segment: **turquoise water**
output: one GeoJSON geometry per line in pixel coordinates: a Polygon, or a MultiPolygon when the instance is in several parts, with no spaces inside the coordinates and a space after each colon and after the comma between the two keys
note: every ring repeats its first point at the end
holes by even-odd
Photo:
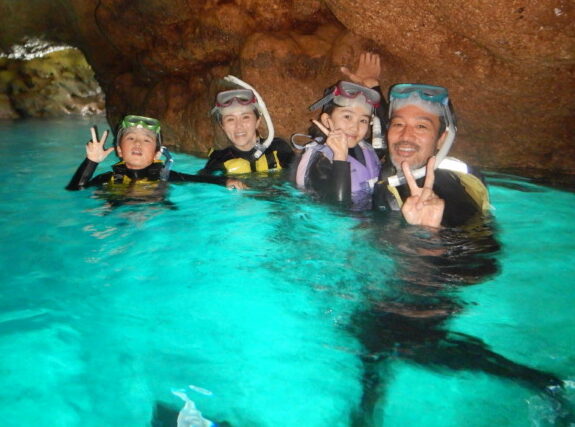
{"type": "MultiPolygon", "coordinates": [[[[90,120],[1,122],[0,126],[1,198],[0,233],[2,237],[0,313],[0,418],[5,426],[134,426],[161,425],[154,413],[158,403],[177,412],[183,403],[170,392],[192,384],[210,391],[211,396],[187,390],[206,417],[240,426],[350,426],[362,403],[364,362],[372,357],[380,384],[373,407],[375,425],[470,426],[560,426],[560,402],[575,404],[574,292],[573,231],[574,193],[542,187],[513,176],[489,175],[492,199],[495,209],[494,236],[487,231],[449,236],[452,243],[442,243],[402,225],[399,221],[343,212],[317,203],[279,180],[253,181],[251,191],[239,192],[204,184],[172,185],[168,197],[172,205],[158,203],[112,207],[95,191],[66,192],[64,187],[84,156],[83,144],[89,137],[90,120]],[[525,381],[512,380],[480,368],[494,353],[516,364],[556,375],[568,384],[557,400],[525,381]],[[444,311],[428,324],[417,323],[417,331],[429,331],[432,338],[416,340],[382,313],[403,313],[412,318],[426,309],[444,311]],[[452,348],[467,348],[459,360],[446,362],[452,348]],[[372,318],[387,318],[371,335],[372,318]],[[371,338],[378,350],[367,350],[371,338]]],[[[177,153],[174,169],[190,173],[203,166],[203,160],[177,153]]],[[[98,170],[107,170],[110,160],[98,170]]]]}

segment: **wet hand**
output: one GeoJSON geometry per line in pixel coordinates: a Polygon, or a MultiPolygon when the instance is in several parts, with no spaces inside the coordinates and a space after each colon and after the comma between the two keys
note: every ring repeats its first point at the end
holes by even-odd
{"type": "Polygon", "coordinates": [[[108,131],[103,132],[102,139],[98,140],[95,127],[91,127],[91,133],[92,139],[87,143],[86,148],[86,155],[88,159],[94,162],[99,163],[106,159],[109,154],[114,151],[114,146],[107,149],[105,147],[105,142],[108,136],[108,131]]]}
{"type": "Polygon", "coordinates": [[[401,166],[410,189],[411,195],[404,203],[401,210],[404,217],[409,224],[418,225],[436,228],[440,227],[445,205],[444,200],[440,198],[433,192],[435,157],[431,157],[427,164],[425,181],[423,187],[418,186],[407,163],[403,162],[401,166]]]}
{"type": "Polygon", "coordinates": [[[326,145],[331,148],[334,154],[333,160],[343,161],[347,161],[348,153],[348,146],[347,137],[344,132],[340,129],[334,129],[334,125],[331,119],[327,119],[328,121],[329,129],[317,120],[313,120],[313,122],[327,137],[326,141],[326,145]]]}
{"type": "Polygon", "coordinates": [[[358,64],[355,70],[353,72],[344,66],[339,70],[352,82],[371,88],[379,85],[381,70],[380,56],[375,53],[365,52],[360,55],[358,64]]]}
{"type": "Polygon", "coordinates": [[[226,180],[226,187],[231,190],[231,189],[242,190],[249,189],[249,187],[243,182],[239,180],[230,178],[226,180]]]}

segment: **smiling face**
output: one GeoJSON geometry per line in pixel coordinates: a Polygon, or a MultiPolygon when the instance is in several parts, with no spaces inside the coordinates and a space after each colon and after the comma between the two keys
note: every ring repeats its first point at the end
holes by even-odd
{"type": "Polygon", "coordinates": [[[441,146],[446,136],[445,132],[439,137],[440,121],[437,115],[424,110],[415,105],[408,105],[393,112],[391,117],[387,134],[387,140],[389,148],[390,157],[393,165],[400,171],[402,162],[406,161],[411,169],[416,169],[425,165],[430,157],[434,155],[441,146]]]}
{"type": "Polygon", "coordinates": [[[142,169],[148,167],[154,161],[157,150],[156,140],[157,136],[153,131],[142,128],[130,127],[123,132],[120,143],[117,147],[118,156],[122,158],[128,168],[136,170],[142,169]]]}
{"type": "Polygon", "coordinates": [[[248,106],[238,106],[231,108],[227,108],[222,111],[222,118],[220,124],[224,132],[235,148],[244,151],[248,151],[255,147],[257,139],[257,129],[262,119],[257,117],[252,107],[248,106]]]}
{"type": "Polygon", "coordinates": [[[355,147],[360,141],[364,139],[368,131],[371,118],[371,111],[361,104],[344,107],[336,107],[330,114],[324,113],[320,116],[323,125],[329,128],[328,118],[330,119],[333,125],[334,129],[341,129],[345,134],[347,138],[347,143],[349,148],[355,147]]]}

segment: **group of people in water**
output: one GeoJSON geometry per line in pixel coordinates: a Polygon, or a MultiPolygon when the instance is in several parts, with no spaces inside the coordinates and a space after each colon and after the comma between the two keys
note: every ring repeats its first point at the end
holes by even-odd
{"type": "MultiPolygon", "coordinates": [[[[67,186],[70,191],[93,186],[113,186],[135,187],[152,183],[194,182],[215,184],[242,190],[248,187],[238,177],[248,173],[287,170],[295,185],[325,200],[358,210],[400,211],[406,223],[433,229],[463,226],[484,217],[490,206],[487,188],[481,175],[461,161],[447,156],[456,136],[456,121],[447,88],[423,84],[397,84],[391,87],[386,101],[379,86],[380,60],[377,54],[363,53],[355,70],[342,69],[346,79],[325,90],[323,97],[308,108],[322,111],[306,134],[293,134],[290,144],[274,135],[273,124],[263,100],[254,88],[236,78],[231,79],[238,87],[218,93],[211,114],[229,141],[229,147],[212,151],[204,167],[196,175],[173,171],[170,152],[162,144],[161,124],[157,119],[134,115],[125,116],[119,124],[112,147],[104,148],[109,133],[98,136],[94,128],[86,149],[86,157],[67,186]],[[122,161],[112,165],[112,170],[93,177],[96,167],[114,151],[122,161]],[[258,134],[263,120],[269,133],[265,139],[258,134]]],[[[480,370],[523,382],[550,395],[561,408],[560,419],[573,419],[569,405],[555,390],[563,384],[559,378],[515,363],[493,352],[478,339],[450,332],[441,325],[458,307],[440,295],[434,295],[439,304],[437,309],[427,299],[420,310],[415,302],[399,307],[378,304],[356,315],[357,335],[371,356],[364,358],[364,391],[361,404],[363,414],[354,425],[369,425],[366,420],[372,415],[381,381],[376,366],[390,354],[401,354],[417,363],[429,363],[455,369],[480,370]]],[[[481,278],[492,271],[483,263],[469,262],[473,275],[481,278]]],[[[435,251],[439,254],[431,265],[446,265],[451,277],[455,274],[454,267],[442,258],[445,251],[435,251]]],[[[434,276],[417,270],[416,280],[406,282],[410,289],[434,276]]],[[[417,295],[430,296],[430,290],[426,289],[417,295]]],[[[198,417],[193,407],[191,418],[198,417]]],[[[454,258],[452,252],[444,257],[454,258]]],[[[438,292],[439,286],[430,286],[438,292]]]]}
{"type": "Polygon", "coordinates": [[[94,128],[86,149],[86,157],[67,186],[71,190],[92,186],[161,182],[197,182],[221,185],[242,190],[247,186],[234,176],[247,173],[289,169],[291,178],[298,187],[310,191],[324,199],[357,209],[400,210],[408,223],[427,227],[458,226],[485,213],[489,206],[488,193],[481,176],[459,160],[446,157],[456,135],[455,120],[447,90],[443,87],[420,84],[398,84],[391,87],[387,102],[379,89],[380,62],[378,54],[362,53],[356,70],[341,69],[350,81],[343,80],[326,90],[323,97],[311,106],[310,110],[322,110],[305,137],[306,143],[301,144],[302,134],[292,136],[293,149],[285,140],[274,137],[273,126],[263,99],[252,87],[235,78],[244,87],[218,92],[211,114],[231,143],[227,148],[212,151],[203,169],[197,174],[188,174],[171,170],[172,158],[162,143],[161,123],[156,119],[134,115],[125,116],[118,127],[112,148],[105,148],[107,131],[99,138],[94,128]],[[93,177],[96,168],[114,150],[121,161],[112,166],[112,171],[93,177]],[[258,130],[263,119],[267,123],[268,137],[263,141],[258,130]]]}

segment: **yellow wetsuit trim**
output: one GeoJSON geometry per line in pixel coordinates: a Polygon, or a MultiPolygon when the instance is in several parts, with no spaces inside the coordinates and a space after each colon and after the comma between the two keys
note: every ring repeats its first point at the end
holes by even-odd
{"type": "Polygon", "coordinates": [[[484,213],[488,211],[491,207],[489,198],[489,194],[487,188],[479,178],[472,174],[467,173],[463,173],[455,171],[455,173],[468,194],[481,209],[484,213]]]}
{"type": "Polygon", "coordinates": [[[400,210],[403,204],[403,200],[401,198],[397,189],[397,187],[391,185],[387,185],[387,188],[390,193],[394,196],[397,202],[400,210]]]}
{"type": "MultiPolygon", "coordinates": [[[[227,174],[241,174],[248,173],[252,172],[251,166],[249,161],[242,158],[237,158],[226,161],[223,164],[227,174]]],[[[257,172],[261,172],[270,171],[269,166],[266,155],[262,155],[255,163],[255,168],[257,172]]],[[[275,160],[276,166],[273,170],[278,170],[282,169],[279,160],[276,150],[271,153],[273,154],[275,160]]]]}

